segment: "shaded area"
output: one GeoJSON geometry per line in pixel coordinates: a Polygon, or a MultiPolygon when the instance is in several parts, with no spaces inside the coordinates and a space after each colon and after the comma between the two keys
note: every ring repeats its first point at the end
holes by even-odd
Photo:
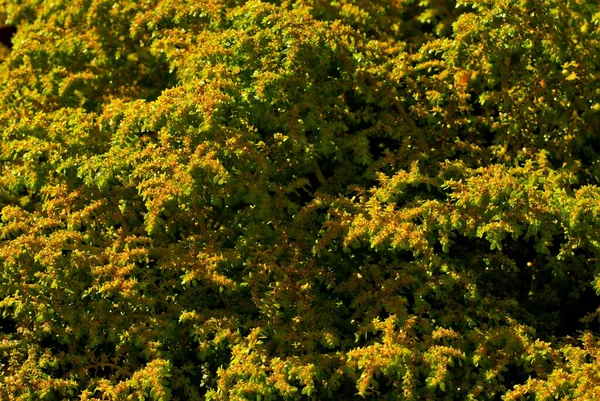
{"type": "Polygon", "coordinates": [[[13,37],[17,30],[15,26],[10,26],[0,25],[0,43],[1,43],[9,48],[13,47],[12,41],[12,37],[13,37]]]}

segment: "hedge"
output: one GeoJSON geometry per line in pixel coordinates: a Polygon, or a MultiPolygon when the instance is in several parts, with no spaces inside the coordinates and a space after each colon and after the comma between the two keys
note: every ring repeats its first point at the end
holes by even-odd
{"type": "Polygon", "coordinates": [[[0,399],[13,400],[593,400],[600,399],[600,15],[597,0],[77,0],[0,0],[0,22],[17,32],[0,50],[0,399]]]}

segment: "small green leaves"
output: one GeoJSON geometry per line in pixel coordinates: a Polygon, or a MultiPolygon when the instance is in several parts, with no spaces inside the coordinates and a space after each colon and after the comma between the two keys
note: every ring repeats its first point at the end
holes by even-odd
{"type": "Polygon", "coordinates": [[[377,0],[212,1],[4,0],[0,20],[18,24],[12,49],[0,47],[0,399],[278,400],[395,399],[598,399],[598,321],[600,201],[598,158],[600,21],[596,1],[411,1],[377,0]]]}

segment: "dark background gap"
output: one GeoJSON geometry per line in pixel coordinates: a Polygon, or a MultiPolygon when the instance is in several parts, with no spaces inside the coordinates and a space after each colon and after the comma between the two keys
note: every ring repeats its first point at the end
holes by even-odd
{"type": "Polygon", "coordinates": [[[16,27],[12,26],[0,25],[0,43],[10,48],[12,48],[12,38],[16,32],[17,31],[16,27]]]}

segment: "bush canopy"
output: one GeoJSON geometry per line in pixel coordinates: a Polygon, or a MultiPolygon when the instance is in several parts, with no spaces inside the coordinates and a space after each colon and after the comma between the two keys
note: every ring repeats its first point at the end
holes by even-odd
{"type": "Polygon", "coordinates": [[[0,45],[0,399],[13,400],[505,400],[600,400],[600,13],[597,0],[52,0],[0,0],[0,24],[17,27],[10,46],[0,45]]]}

